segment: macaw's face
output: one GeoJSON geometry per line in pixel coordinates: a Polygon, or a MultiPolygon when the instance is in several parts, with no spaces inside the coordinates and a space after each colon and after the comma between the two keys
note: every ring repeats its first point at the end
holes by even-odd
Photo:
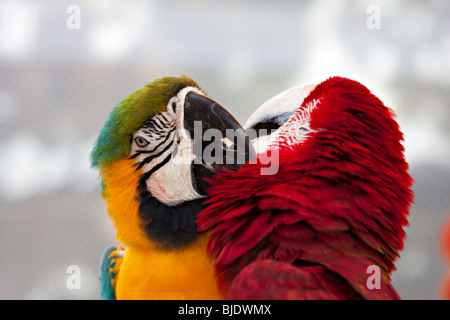
{"type": "Polygon", "coordinates": [[[216,102],[206,97],[202,91],[196,87],[189,86],[182,89],[169,99],[164,110],[151,117],[133,134],[129,157],[136,161],[136,169],[142,173],[138,190],[142,193],[148,193],[161,202],[170,206],[174,206],[206,196],[208,184],[204,179],[212,176],[219,169],[237,170],[247,161],[252,152],[249,142],[238,122],[224,109],[216,102]],[[240,148],[241,144],[247,147],[240,148]]]}
{"type": "Polygon", "coordinates": [[[295,87],[281,93],[270,99],[254,112],[244,126],[245,131],[251,138],[257,153],[262,155],[266,151],[275,150],[279,151],[294,149],[301,150],[308,141],[316,140],[317,147],[327,148],[324,144],[328,140],[352,141],[352,144],[346,143],[347,146],[356,144],[371,148],[378,153],[386,153],[386,157],[390,158],[394,154],[398,155],[402,149],[399,144],[403,137],[394,118],[394,113],[366,88],[356,82],[344,78],[334,77],[317,85],[310,85],[295,87]]]}
{"type": "Polygon", "coordinates": [[[239,168],[254,155],[253,148],[239,123],[223,108],[216,102],[207,97],[194,81],[187,77],[158,79],[129,96],[111,115],[97,142],[93,154],[93,163],[99,165],[104,187],[104,195],[108,204],[108,211],[114,220],[119,239],[126,243],[141,243],[149,242],[157,247],[170,248],[186,245],[196,239],[197,233],[195,220],[197,213],[203,209],[203,203],[207,195],[208,183],[204,179],[210,177],[220,169],[235,170],[239,168]],[[116,144],[116,150],[128,150],[119,157],[117,152],[107,152],[116,144]],[[117,159],[110,160],[105,155],[113,154],[117,159]],[[136,235],[143,231],[147,239],[136,235]],[[123,132],[119,138],[117,132],[123,132]]]}

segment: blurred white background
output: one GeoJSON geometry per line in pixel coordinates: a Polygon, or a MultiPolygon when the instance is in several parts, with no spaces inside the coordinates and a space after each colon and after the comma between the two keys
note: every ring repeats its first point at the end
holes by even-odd
{"type": "Polygon", "coordinates": [[[187,75],[195,79],[211,97],[229,109],[242,124],[259,105],[275,94],[297,85],[320,82],[333,75],[349,77],[364,84],[397,113],[397,119],[406,137],[406,154],[415,182],[416,203],[412,208],[407,242],[393,277],[395,286],[403,299],[439,299],[438,288],[446,269],[439,251],[439,234],[442,223],[450,212],[450,1],[340,1],[336,0],[304,1],[220,1],[216,0],[168,1],[64,1],[0,0],[0,299],[99,299],[97,272],[102,251],[114,241],[114,232],[101,199],[97,173],[90,168],[89,153],[98,132],[113,107],[130,93],[155,78],[170,75],[187,75]],[[70,265],[79,265],[81,272],[81,289],[68,290],[66,269],[70,265]]]}

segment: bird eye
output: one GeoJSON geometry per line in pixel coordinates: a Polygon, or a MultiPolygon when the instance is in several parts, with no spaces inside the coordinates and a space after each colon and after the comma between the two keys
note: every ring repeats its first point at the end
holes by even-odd
{"type": "Polygon", "coordinates": [[[148,141],[141,137],[136,137],[135,139],[136,145],[140,147],[144,147],[148,145],[149,143],[148,141]]]}
{"type": "Polygon", "coordinates": [[[251,128],[251,129],[255,130],[256,136],[257,137],[268,135],[270,135],[272,130],[277,130],[280,126],[279,124],[272,122],[259,122],[255,125],[251,128]]]}

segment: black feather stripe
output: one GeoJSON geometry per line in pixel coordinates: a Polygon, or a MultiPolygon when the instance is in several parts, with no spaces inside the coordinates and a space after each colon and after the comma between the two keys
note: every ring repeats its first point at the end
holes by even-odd
{"type": "MultiPolygon", "coordinates": [[[[159,163],[152,168],[147,172],[143,174],[139,181],[140,181],[140,186],[142,181],[143,181],[146,186],[146,180],[148,180],[153,173],[158,170],[167,163],[168,163],[171,158],[171,154],[169,154],[164,160],[159,163]]],[[[142,164],[141,162],[140,166],[142,164]]]]}
{"type": "Polygon", "coordinates": [[[163,127],[161,123],[157,123],[159,122],[156,120],[159,120],[155,118],[153,122],[157,129],[162,130],[166,128],[164,127],[163,127]]]}
{"type": "Polygon", "coordinates": [[[165,144],[170,137],[175,128],[172,128],[165,137],[163,141],[161,142],[151,150],[139,150],[134,153],[130,158],[130,159],[134,159],[135,158],[141,154],[153,153],[154,152],[161,146],[165,144]]]}
{"type": "Polygon", "coordinates": [[[160,116],[164,119],[165,123],[168,123],[169,121],[169,119],[168,121],[166,117],[165,117],[163,113],[161,113],[160,116]]]}
{"type": "MultiPolygon", "coordinates": [[[[154,159],[157,158],[163,154],[168,150],[170,149],[174,142],[173,139],[166,147],[158,153],[147,157],[141,161],[138,165],[136,169],[137,170],[141,169],[144,165],[150,162],[154,159]]],[[[167,159],[168,159],[172,156],[170,155],[172,154],[168,155],[164,161],[167,159]]],[[[153,168],[152,169],[153,171],[153,168]]]]}
{"type": "Polygon", "coordinates": [[[159,134],[163,133],[167,131],[167,128],[174,128],[175,124],[169,120],[161,113],[146,121],[142,127],[148,133],[154,133],[159,134]]]}

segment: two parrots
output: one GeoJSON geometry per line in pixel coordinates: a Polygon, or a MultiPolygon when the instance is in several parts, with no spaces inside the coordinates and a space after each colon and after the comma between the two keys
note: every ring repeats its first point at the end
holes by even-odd
{"type": "Polygon", "coordinates": [[[92,152],[92,163],[99,171],[108,213],[112,219],[120,244],[105,251],[100,267],[100,288],[102,298],[109,299],[399,299],[389,277],[395,269],[395,261],[403,247],[409,209],[413,199],[412,182],[403,153],[402,135],[391,110],[359,82],[335,76],[319,84],[293,88],[270,99],[254,112],[243,128],[224,108],[209,98],[193,80],[184,76],[157,79],[131,94],[115,108],[101,130],[92,152]],[[217,130],[224,138],[215,138],[216,152],[213,163],[200,158],[213,141],[207,130],[217,130]],[[368,282],[370,266],[378,273],[374,288],[368,282]],[[231,140],[226,137],[230,131],[236,132],[231,140]]]}

